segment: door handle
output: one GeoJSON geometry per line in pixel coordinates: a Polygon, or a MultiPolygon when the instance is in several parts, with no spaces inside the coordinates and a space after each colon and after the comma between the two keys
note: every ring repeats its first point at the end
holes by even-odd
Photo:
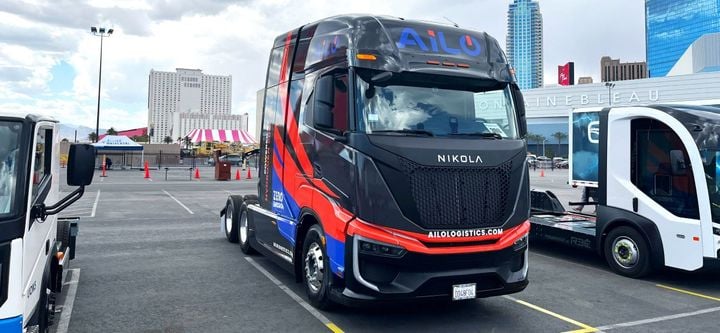
{"type": "Polygon", "coordinates": [[[322,169],[319,163],[315,162],[313,162],[313,177],[316,178],[322,178],[322,169]]]}
{"type": "Polygon", "coordinates": [[[636,213],[638,212],[638,207],[639,203],[638,202],[638,198],[636,197],[635,196],[632,200],[633,211],[636,213]]]}

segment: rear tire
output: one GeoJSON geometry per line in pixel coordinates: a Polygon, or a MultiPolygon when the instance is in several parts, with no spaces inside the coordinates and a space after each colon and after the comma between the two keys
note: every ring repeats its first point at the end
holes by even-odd
{"type": "Polygon", "coordinates": [[[304,288],[308,297],[310,304],[317,308],[326,310],[335,306],[335,304],[330,298],[330,289],[331,269],[324,240],[324,233],[320,224],[315,224],[308,229],[303,244],[303,250],[301,260],[301,272],[303,279],[304,288]]]}
{"type": "Polygon", "coordinates": [[[237,231],[238,229],[237,237],[238,237],[242,252],[246,254],[255,254],[256,252],[250,244],[250,239],[251,235],[250,231],[251,227],[248,216],[248,211],[247,206],[250,204],[258,203],[250,200],[244,203],[241,209],[238,226],[237,231]]]}
{"type": "Polygon", "coordinates": [[[604,242],[604,255],[607,262],[613,271],[621,275],[633,278],[639,278],[648,275],[652,270],[649,247],[643,236],[636,230],[630,227],[622,226],[610,231],[604,242]]]}
{"type": "Polygon", "coordinates": [[[49,332],[49,328],[53,323],[55,308],[55,295],[50,289],[50,284],[49,286],[50,279],[49,268],[46,268],[46,272],[43,278],[40,288],[37,292],[41,292],[37,307],[37,317],[38,333],[45,333],[49,332]]]}
{"type": "Polygon", "coordinates": [[[236,196],[230,196],[227,201],[226,205],[224,221],[223,220],[224,226],[225,235],[229,242],[234,243],[238,243],[238,213],[242,204],[242,199],[236,196]]]}

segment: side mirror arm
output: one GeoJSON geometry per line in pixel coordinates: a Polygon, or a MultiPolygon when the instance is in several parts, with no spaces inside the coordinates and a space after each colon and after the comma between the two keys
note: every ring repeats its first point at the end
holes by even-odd
{"type": "Polygon", "coordinates": [[[85,186],[80,186],[79,188],[69,194],[58,202],[50,206],[47,206],[43,203],[37,204],[32,208],[31,213],[31,217],[34,219],[39,219],[43,221],[49,216],[57,214],[81,198],[84,194],[85,186]]]}

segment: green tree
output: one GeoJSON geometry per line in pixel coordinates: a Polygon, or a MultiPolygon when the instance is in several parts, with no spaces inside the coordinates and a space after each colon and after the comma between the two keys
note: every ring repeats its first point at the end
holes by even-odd
{"type": "Polygon", "coordinates": [[[107,136],[108,135],[116,135],[119,133],[112,127],[110,128],[106,131],[107,136]]]}
{"type": "Polygon", "coordinates": [[[97,134],[94,132],[92,132],[88,134],[88,138],[91,142],[95,142],[97,139],[97,134]]]}
{"type": "Polygon", "coordinates": [[[188,149],[191,145],[191,141],[189,137],[187,136],[183,138],[182,141],[186,149],[188,149]]]}
{"type": "Polygon", "coordinates": [[[148,135],[143,135],[139,136],[135,136],[131,137],[132,140],[136,142],[149,142],[149,138],[148,135]]]}
{"type": "Polygon", "coordinates": [[[569,136],[564,132],[556,132],[551,135],[558,141],[557,151],[558,153],[561,151],[560,148],[561,143],[563,139],[567,138],[569,136]]]}
{"type": "Polygon", "coordinates": [[[173,142],[173,139],[169,136],[167,136],[164,138],[164,142],[167,144],[169,144],[173,142]]]}

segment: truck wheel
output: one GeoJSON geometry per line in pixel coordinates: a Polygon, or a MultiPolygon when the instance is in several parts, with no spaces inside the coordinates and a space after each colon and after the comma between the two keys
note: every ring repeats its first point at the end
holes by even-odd
{"type": "Polygon", "coordinates": [[[230,196],[227,201],[226,206],[225,212],[224,227],[225,235],[229,242],[234,243],[238,243],[238,219],[237,215],[242,204],[242,200],[236,196],[230,196]]]}
{"type": "Polygon", "coordinates": [[[255,202],[245,202],[241,209],[238,228],[238,233],[237,237],[239,240],[241,249],[243,253],[248,254],[254,254],[255,250],[251,247],[249,239],[250,237],[250,224],[248,218],[247,205],[255,202]]]}
{"type": "Polygon", "coordinates": [[[49,328],[53,323],[55,311],[55,294],[50,290],[49,279],[49,268],[47,268],[39,290],[37,292],[41,292],[37,307],[38,315],[37,319],[38,331],[40,333],[45,333],[49,332],[49,328]]]}
{"type": "Polygon", "coordinates": [[[334,304],[329,298],[330,290],[330,267],[324,240],[324,233],[320,225],[316,224],[309,228],[303,243],[302,262],[302,267],[303,283],[310,303],[315,307],[319,309],[330,309],[334,304]]]}
{"type": "Polygon", "coordinates": [[[605,258],[611,268],[616,272],[621,275],[633,278],[639,278],[644,276],[651,272],[650,253],[647,243],[641,234],[633,228],[623,226],[611,230],[605,240],[604,249],[605,258]]]}

